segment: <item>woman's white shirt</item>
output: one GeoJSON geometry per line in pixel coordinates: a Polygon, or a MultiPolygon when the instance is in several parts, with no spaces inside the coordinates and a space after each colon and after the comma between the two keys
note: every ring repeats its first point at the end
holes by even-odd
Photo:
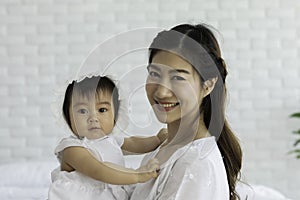
{"type": "MultiPolygon", "coordinates": [[[[161,168],[160,175],[155,179],[153,179],[145,183],[137,184],[131,196],[130,200],[184,200],[188,199],[197,200],[229,200],[229,189],[225,167],[221,155],[214,137],[209,137],[196,140],[174,152],[167,162],[162,165],[161,168]]],[[[159,149],[146,155],[142,162],[142,166],[151,158],[155,157],[159,150],[159,149]]]]}

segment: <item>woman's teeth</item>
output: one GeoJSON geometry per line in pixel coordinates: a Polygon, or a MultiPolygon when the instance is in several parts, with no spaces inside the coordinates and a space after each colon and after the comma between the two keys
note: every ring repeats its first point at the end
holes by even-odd
{"type": "Polygon", "coordinates": [[[168,104],[161,104],[159,105],[165,108],[172,107],[173,107],[177,105],[177,103],[172,103],[168,104]]]}

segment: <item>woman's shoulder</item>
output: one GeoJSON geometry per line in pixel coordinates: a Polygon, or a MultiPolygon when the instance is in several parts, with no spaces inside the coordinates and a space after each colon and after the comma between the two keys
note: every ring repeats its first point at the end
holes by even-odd
{"type": "Polygon", "coordinates": [[[215,138],[216,137],[207,137],[209,138],[204,138],[196,140],[189,144],[183,149],[181,153],[183,155],[179,156],[178,162],[184,163],[185,165],[189,166],[198,165],[202,165],[205,163],[208,165],[212,165],[216,162],[222,161],[222,157],[217,145],[215,138]]]}
{"type": "Polygon", "coordinates": [[[209,157],[211,155],[219,151],[216,140],[217,139],[213,136],[209,137],[203,138],[193,141],[191,144],[191,146],[190,148],[191,152],[196,153],[198,158],[200,159],[204,159],[209,157]]]}
{"type": "Polygon", "coordinates": [[[209,180],[223,180],[221,181],[227,180],[226,176],[226,172],[222,157],[214,137],[211,137],[200,141],[195,141],[195,144],[191,144],[189,148],[182,154],[176,162],[174,166],[173,165],[174,170],[178,171],[178,170],[185,174],[194,174],[192,175],[198,174],[196,175],[203,178],[205,177],[209,180]]]}

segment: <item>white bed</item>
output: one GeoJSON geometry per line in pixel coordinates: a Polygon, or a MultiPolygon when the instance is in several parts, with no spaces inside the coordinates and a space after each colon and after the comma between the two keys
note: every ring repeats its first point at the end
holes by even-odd
{"type": "Polygon", "coordinates": [[[0,165],[1,176],[0,183],[0,200],[33,200],[47,199],[47,194],[49,185],[51,180],[51,176],[50,174],[53,169],[58,166],[58,163],[54,161],[26,161],[28,162],[9,163],[0,165]]]}
{"type": "MultiPolygon", "coordinates": [[[[1,179],[0,180],[0,200],[47,200],[48,187],[51,182],[51,171],[58,166],[58,162],[54,161],[28,161],[26,162],[10,163],[4,164],[0,164],[1,179]]],[[[248,200],[288,200],[288,198],[284,197],[281,193],[272,189],[262,185],[252,185],[251,188],[245,185],[240,185],[236,188],[241,196],[244,197],[246,193],[252,193],[252,197],[248,198],[248,200]]],[[[131,166],[135,166],[136,158],[129,158],[131,166]]]]}

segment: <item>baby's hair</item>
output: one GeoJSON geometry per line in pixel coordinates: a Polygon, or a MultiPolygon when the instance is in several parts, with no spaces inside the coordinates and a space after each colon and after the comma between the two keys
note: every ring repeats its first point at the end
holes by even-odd
{"type": "Polygon", "coordinates": [[[96,97],[99,93],[100,91],[104,92],[108,92],[112,95],[112,99],[114,108],[114,117],[115,115],[114,122],[116,123],[118,117],[119,103],[119,93],[117,88],[113,81],[109,78],[105,76],[104,77],[98,76],[92,76],[91,78],[87,77],[82,80],[78,82],[74,80],[73,82],[68,85],[65,94],[65,96],[62,109],[64,118],[71,129],[70,112],[70,107],[72,103],[73,90],[74,92],[75,90],[79,94],[84,97],[96,97]]]}

